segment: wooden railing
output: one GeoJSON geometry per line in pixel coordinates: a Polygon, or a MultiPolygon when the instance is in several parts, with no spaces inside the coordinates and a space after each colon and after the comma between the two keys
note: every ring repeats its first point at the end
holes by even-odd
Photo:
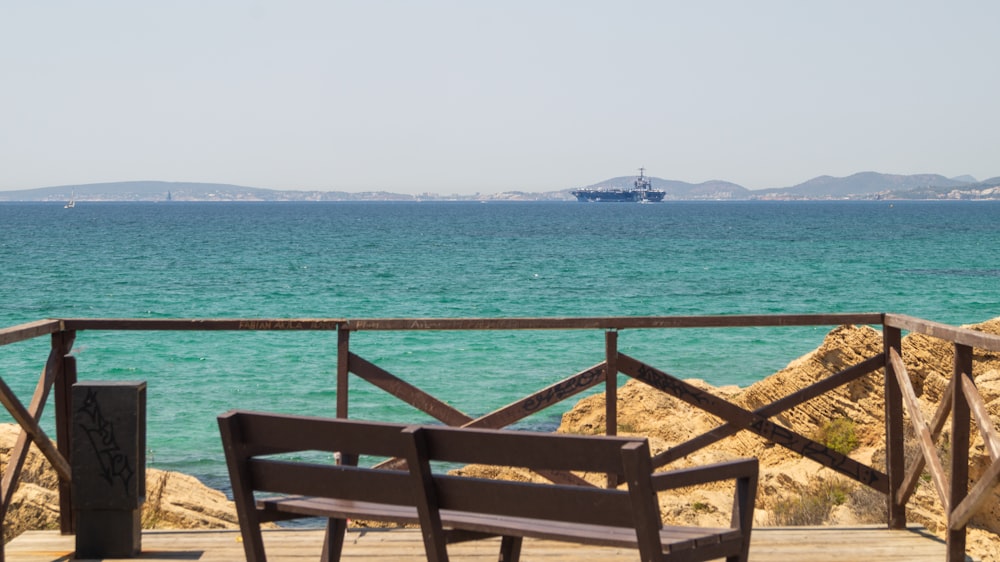
{"type": "MultiPolygon", "coordinates": [[[[905,508],[926,466],[948,519],[948,561],[964,560],[966,527],[1000,480],[1000,439],[972,377],[974,349],[1000,353],[1000,337],[898,314],[865,313],[851,314],[584,318],[426,319],[76,319],[46,320],[0,329],[0,346],[46,336],[51,337],[51,350],[28,406],[24,406],[0,375],[0,399],[22,430],[4,470],[0,499],[0,531],[16,487],[31,442],[36,444],[59,476],[61,531],[70,534],[74,529],[68,444],[72,411],[70,388],[77,378],[75,358],[69,354],[79,330],[126,331],[337,331],[336,416],[348,417],[350,405],[349,377],[356,376],[450,426],[502,428],[604,383],[608,435],[617,433],[617,374],[622,373],[723,419],[722,425],[658,454],[653,461],[660,467],[738,432],[748,431],[805,456],[887,496],[889,528],[905,528],[905,508]],[[884,351],[762,407],[749,411],[619,351],[618,342],[620,331],[643,329],[834,326],[848,324],[882,326],[884,351]],[[604,361],[484,415],[472,417],[351,351],[352,334],[373,331],[420,331],[600,330],[604,332],[604,361]],[[885,473],[855,460],[770,420],[776,415],[880,369],[883,373],[887,456],[885,473]],[[929,424],[918,406],[901,348],[902,331],[924,334],[954,344],[955,361],[950,387],[929,424]],[[981,433],[992,463],[975,485],[969,490],[970,428],[973,420],[981,433]],[[904,464],[904,405],[923,454],[908,467],[904,464]],[[55,393],[55,444],[38,424],[50,393],[55,393]],[[939,458],[934,443],[950,416],[952,422],[948,470],[939,458]]],[[[564,475],[547,474],[552,480],[574,480],[564,475]]]]}
{"type": "Polygon", "coordinates": [[[883,343],[887,357],[885,385],[887,436],[887,462],[891,476],[889,503],[889,526],[897,529],[905,524],[905,507],[926,464],[947,518],[948,561],[964,560],[967,525],[1000,480],[1000,440],[973,378],[974,348],[995,352],[1000,351],[1000,337],[901,315],[885,314],[883,343]],[[951,342],[954,346],[954,364],[951,381],[929,425],[925,420],[916,400],[916,395],[902,358],[901,341],[902,329],[951,342]],[[975,420],[990,458],[990,464],[973,488],[969,489],[970,416],[975,420]],[[908,470],[903,464],[903,403],[909,415],[922,454],[908,470]],[[950,411],[951,417],[950,471],[946,472],[933,444],[946,422],[950,411]]]}

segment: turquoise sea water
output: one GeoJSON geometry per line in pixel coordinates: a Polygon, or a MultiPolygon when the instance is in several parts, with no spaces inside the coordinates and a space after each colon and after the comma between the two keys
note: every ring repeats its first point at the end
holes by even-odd
{"type": "MultiPolygon", "coordinates": [[[[0,327],[51,317],[231,318],[362,317],[531,317],[856,312],[897,312],[955,324],[979,322],[1000,315],[1000,204],[988,202],[688,202],[651,205],[552,203],[83,203],[72,209],[44,203],[0,203],[0,327]]],[[[335,402],[336,334],[332,332],[187,332],[94,332],[79,332],[75,347],[81,380],[146,380],[148,384],[150,465],[194,474],[215,487],[227,486],[214,416],[233,407],[332,415],[335,402]]],[[[518,333],[358,333],[351,338],[353,351],[472,415],[481,415],[603,360],[601,331],[518,333]]],[[[619,340],[623,351],[679,376],[702,378],[714,384],[750,384],[817,346],[830,327],[727,330],[623,331],[619,340]]],[[[0,375],[27,403],[49,350],[47,337],[0,348],[0,375]]],[[[412,409],[359,382],[353,382],[351,415],[370,419],[425,420],[412,409]]],[[[551,428],[558,423],[559,410],[528,419],[527,426],[551,428]]]]}

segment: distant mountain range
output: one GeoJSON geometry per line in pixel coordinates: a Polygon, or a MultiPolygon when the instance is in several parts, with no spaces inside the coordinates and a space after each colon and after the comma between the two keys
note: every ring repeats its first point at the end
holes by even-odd
{"type": "MultiPolygon", "coordinates": [[[[278,190],[212,183],[143,181],[121,182],[58,186],[15,191],[0,191],[0,201],[67,201],[72,198],[78,201],[417,201],[425,200],[508,201],[574,201],[569,189],[538,193],[514,191],[482,195],[399,194],[386,191],[362,192],[278,190]]],[[[791,187],[751,190],[731,182],[716,180],[697,184],[651,177],[652,187],[666,191],[665,200],[819,200],[842,199],[874,200],[881,199],[1000,199],[1000,176],[979,182],[970,176],[950,178],[936,174],[897,175],[868,172],[862,172],[845,177],[820,176],[791,187]]],[[[622,188],[631,186],[635,178],[631,176],[621,176],[584,187],[622,188]]]]}
{"type": "MultiPolygon", "coordinates": [[[[1000,199],[1000,176],[980,182],[969,176],[950,178],[935,174],[897,175],[872,172],[861,172],[845,177],[821,176],[790,187],[750,190],[734,183],[718,180],[695,184],[673,180],[651,178],[652,187],[666,191],[665,199],[678,200],[809,200],[854,199],[864,200],[881,199],[1000,199]]],[[[587,187],[625,187],[632,185],[633,177],[619,177],[587,187]]]]}

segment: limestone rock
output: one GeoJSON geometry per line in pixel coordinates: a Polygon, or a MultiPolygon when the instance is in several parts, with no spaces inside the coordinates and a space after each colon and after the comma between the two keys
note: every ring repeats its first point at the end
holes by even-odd
{"type": "Polygon", "coordinates": [[[234,504],[220,491],[207,487],[194,477],[184,473],[147,469],[147,496],[143,514],[143,527],[153,529],[186,529],[197,528],[224,529],[239,528],[234,504]]]}

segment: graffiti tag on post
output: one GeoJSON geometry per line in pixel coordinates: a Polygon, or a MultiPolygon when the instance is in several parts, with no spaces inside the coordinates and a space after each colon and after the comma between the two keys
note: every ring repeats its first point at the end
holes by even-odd
{"type": "Polygon", "coordinates": [[[96,392],[89,389],[87,395],[79,410],[85,417],[85,421],[79,424],[79,428],[85,432],[98,460],[101,477],[110,485],[114,485],[116,481],[120,481],[128,494],[130,489],[129,485],[135,474],[135,469],[131,464],[130,459],[116,440],[114,425],[102,415],[96,392]]]}

